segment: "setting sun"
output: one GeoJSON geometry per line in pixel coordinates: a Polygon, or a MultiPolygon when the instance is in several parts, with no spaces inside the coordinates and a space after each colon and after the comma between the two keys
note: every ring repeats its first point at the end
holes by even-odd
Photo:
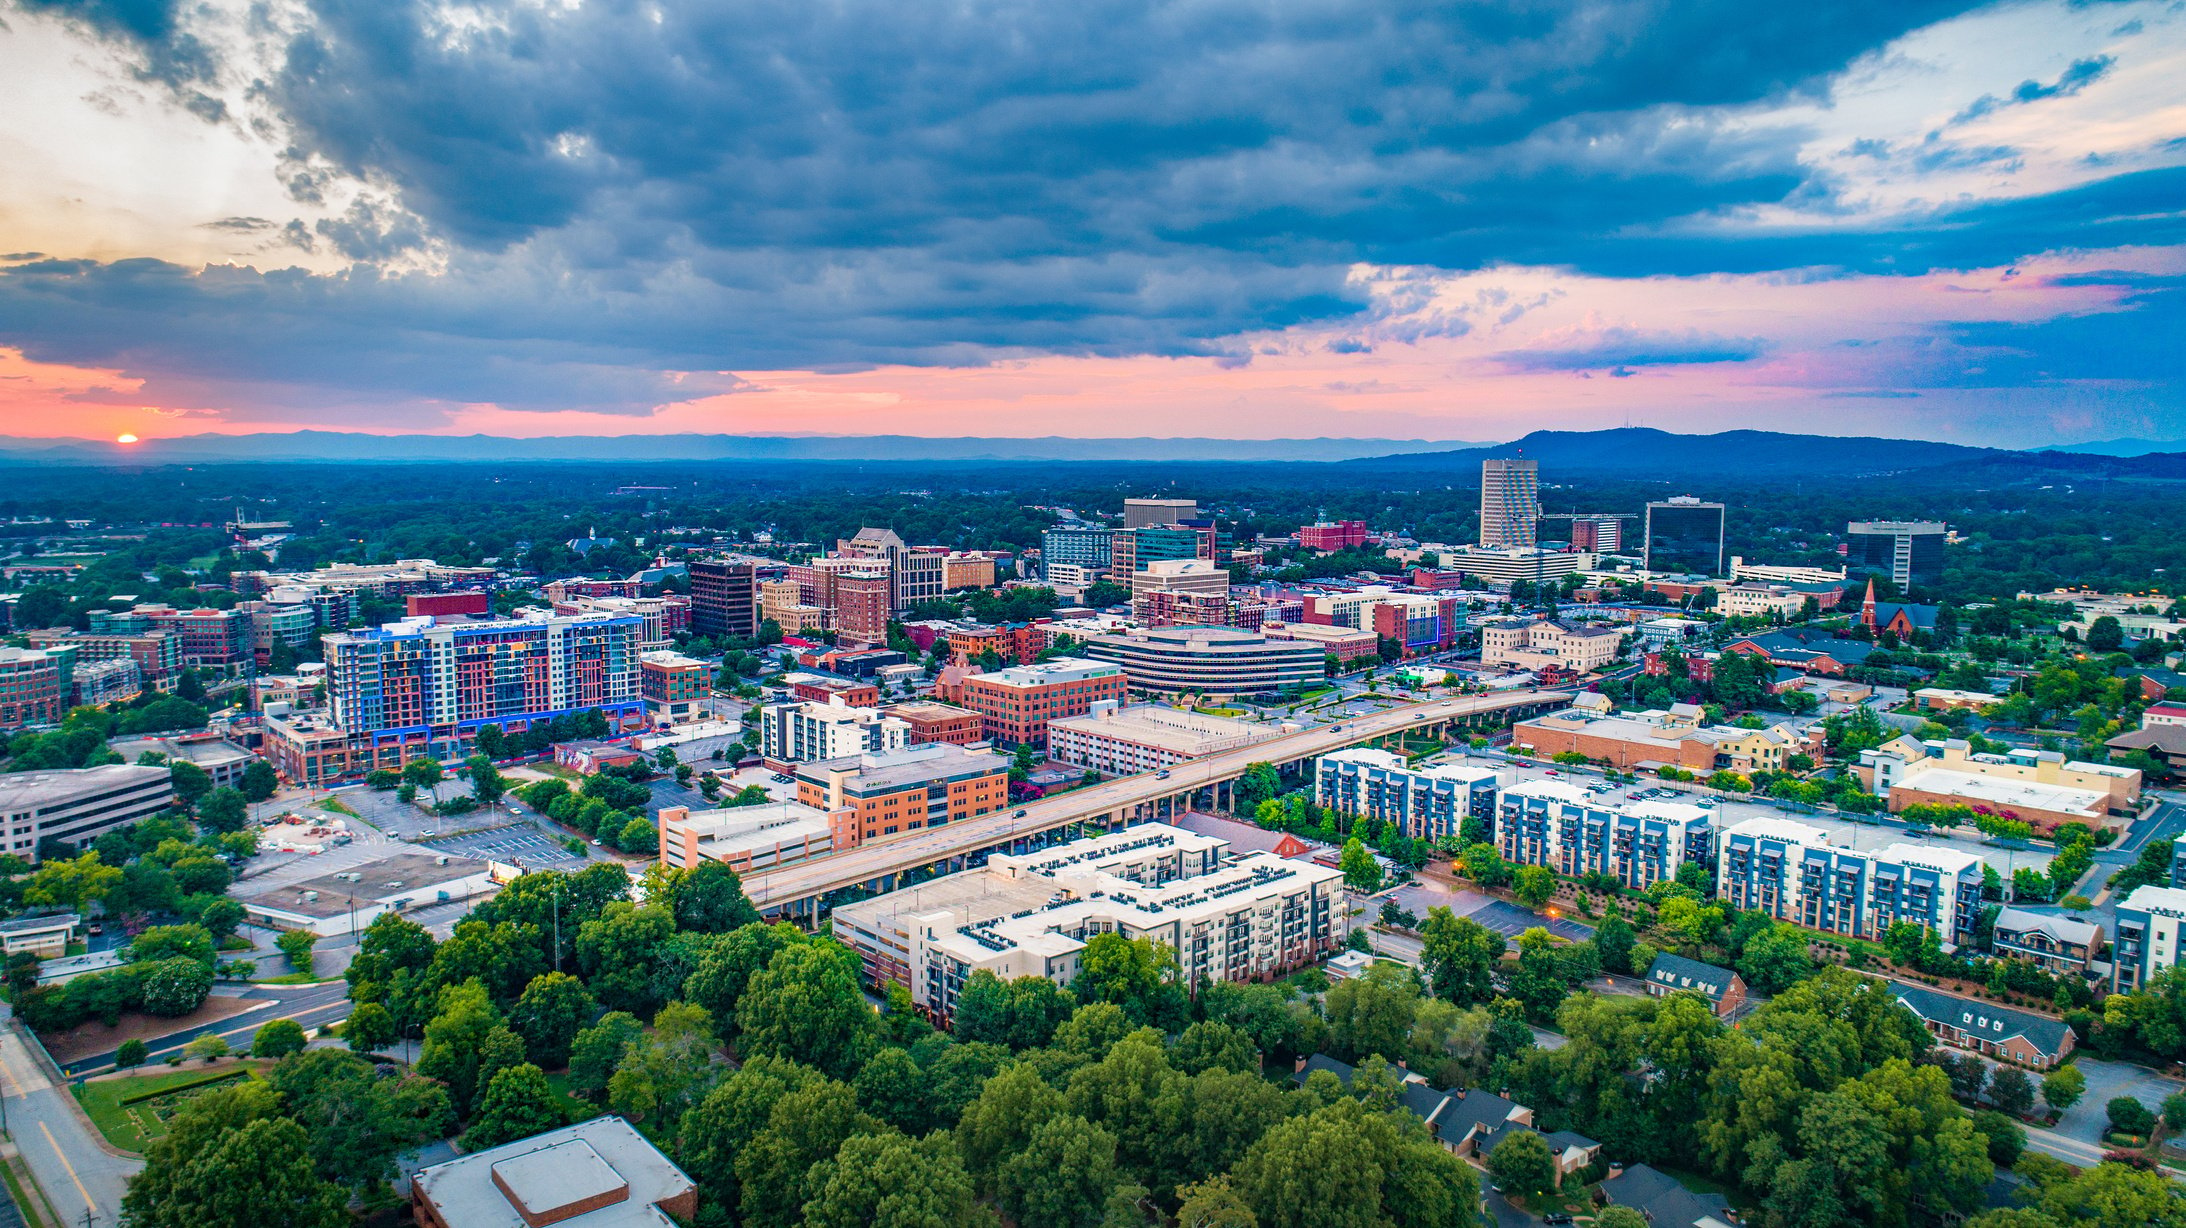
{"type": "Polygon", "coordinates": [[[120,444],[133,444],[138,442],[138,438],[135,434],[129,433],[123,433],[116,436],[116,442],[120,444]]]}

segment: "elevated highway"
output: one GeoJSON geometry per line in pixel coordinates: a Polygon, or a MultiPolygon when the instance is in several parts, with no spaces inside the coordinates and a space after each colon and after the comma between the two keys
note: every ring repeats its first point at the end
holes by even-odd
{"type": "Polygon", "coordinates": [[[1234,784],[1250,764],[1266,762],[1286,771],[1323,754],[1400,732],[1444,733],[1564,706],[1573,696],[1567,691],[1526,690],[1467,696],[1403,705],[1354,719],[1300,731],[1175,766],[1164,776],[1151,773],[1119,778],[1008,809],[746,876],[744,890],[763,912],[815,918],[824,896],[851,887],[892,890],[903,873],[928,867],[957,868],[963,859],[985,852],[1022,850],[1059,830],[1082,824],[1110,828],[1169,817],[1196,808],[1229,809],[1234,784]]]}

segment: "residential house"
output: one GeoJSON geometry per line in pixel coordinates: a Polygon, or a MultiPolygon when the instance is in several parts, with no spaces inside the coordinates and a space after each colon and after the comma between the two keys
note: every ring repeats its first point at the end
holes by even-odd
{"type": "Polygon", "coordinates": [[[1649,996],[1664,997],[1677,992],[1695,992],[1707,999],[1716,1015],[1725,1016],[1736,1010],[1745,1000],[1747,988],[1742,978],[1734,971],[1669,953],[1660,953],[1644,976],[1649,996]]]}

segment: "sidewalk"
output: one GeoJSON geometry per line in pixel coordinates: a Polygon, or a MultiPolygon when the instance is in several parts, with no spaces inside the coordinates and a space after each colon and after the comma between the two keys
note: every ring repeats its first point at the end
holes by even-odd
{"type": "Polygon", "coordinates": [[[81,1224],[87,1209],[93,1217],[92,1228],[112,1228],[120,1223],[121,1203],[129,1177],[144,1167],[141,1159],[113,1150],[83,1116],[67,1084],[56,1082],[54,1069],[33,1052],[9,1013],[0,1018],[0,1096],[4,1096],[8,1131],[48,1203],[69,1225],[81,1224]]]}

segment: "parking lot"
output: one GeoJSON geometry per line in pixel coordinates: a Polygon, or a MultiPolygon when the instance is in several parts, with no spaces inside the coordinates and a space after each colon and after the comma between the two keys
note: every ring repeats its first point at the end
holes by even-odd
{"type": "Polygon", "coordinates": [[[493,829],[435,839],[429,838],[416,841],[419,846],[472,858],[504,862],[528,869],[567,869],[580,867],[589,857],[570,853],[560,840],[527,821],[513,821],[493,829]]]}
{"type": "Polygon", "coordinates": [[[1539,913],[1476,891],[1453,887],[1437,879],[1421,878],[1392,889],[1384,898],[1394,900],[1400,907],[1424,919],[1431,907],[1449,907],[1456,916],[1468,918],[1508,939],[1514,939],[1529,928],[1544,928],[1558,937],[1573,941],[1581,941],[1592,938],[1593,928],[1565,918],[1539,913]]]}

